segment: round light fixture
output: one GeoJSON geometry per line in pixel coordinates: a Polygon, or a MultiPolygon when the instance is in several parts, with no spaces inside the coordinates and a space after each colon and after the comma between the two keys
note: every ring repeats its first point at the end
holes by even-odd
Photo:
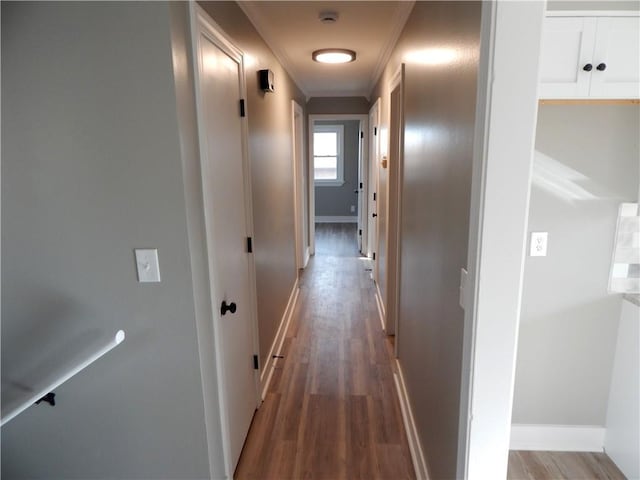
{"type": "Polygon", "coordinates": [[[356,57],[356,52],[346,49],[342,49],[330,48],[328,49],[323,49],[317,50],[312,53],[312,57],[314,61],[321,63],[330,63],[332,64],[347,63],[355,61],[356,57]]]}

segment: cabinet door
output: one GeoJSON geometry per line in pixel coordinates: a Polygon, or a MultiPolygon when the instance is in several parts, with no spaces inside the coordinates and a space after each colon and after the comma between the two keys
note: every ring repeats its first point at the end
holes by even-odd
{"type": "Polygon", "coordinates": [[[640,17],[598,17],[596,40],[593,58],[593,67],[590,94],[591,98],[640,98],[640,17]],[[596,68],[601,64],[606,67],[602,70],[596,68]]]}
{"type": "Polygon", "coordinates": [[[540,69],[540,98],[588,98],[591,72],[583,70],[584,66],[592,63],[592,56],[595,43],[596,18],[582,17],[546,17],[544,25],[540,69]]]}

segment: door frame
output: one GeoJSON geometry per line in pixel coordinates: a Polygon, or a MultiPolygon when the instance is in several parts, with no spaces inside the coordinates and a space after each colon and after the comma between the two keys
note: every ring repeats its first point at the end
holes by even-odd
{"type": "Polygon", "coordinates": [[[309,240],[308,209],[305,208],[308,197],[308,185],[304,173],[304,110],[295,100],[291,100],[293,170],[294,180],[294,217],[296,241],[296,266],[298,270],[305,268],[309,260],[309,240]]]}
{"type": "Polygon", "coordinates": [[[387,335],[395,335],[394,352],[397,358],[399,349],[398,342],[400,290],[401,258],[400,250],[401,246],[402,185],[404,166],[404,87],[405,64],[402,63],[391,78],[389,85],[389,149],[389,156],[387,191],[387,210],[388,214],[386,235],[387,251],[386,286],[385,311],[386,315],[385,322],[387,335]],[[391,97],[396,89],[399,89],[398,108],[398,124],[393,126],[392,122],[394,105],[391,97]],[[395,152],[390,149],[394,147],[391,142],[392,135],[396,135],[398,144],[395,152]]]}
{"type": "MultiPolygon", "coordinates": [[[[374,226],[374,220],[371,214],[374,212],[375,201],[372,195],[378,191],[378,179],[377,170],[380,151],[380,137],[379,133],[380,119],[380,98],[377,98],[369,111],[369,143],[368,184],[367,204],[368,232],[367,257],[372,258],[377,249],[377,230],[374,226]],[[375,112],[375,124],[372,124],[371,117],[375,112]]],[[[377,282],[377,273],[376,262],[374,262],[373,276],[373,280],[377,282]]]]}
{"type": "Polygon", "coordinates": [[[507,474],[520,311],[527,240],[528,216],[538,103],[539,65],[545,3],[497,1],[482,3],[480,52],[476,109],[467,265],[468,277],[461,291],[464,308],[464,336],[461,381],[457,477],[471,480],[491,478],[505,478],[507,474]]]}
{"type": "MultiPolygon", "coordinates": [[[[361,158],[368,158],[368,114],[308,114],[308,163],[309,169],[308,174],[309,196],[309,207],[308,211],[309,225],[309,248],[311,256],[315,254],[315,192],[314,169],[313,140],[314,127],[315,121],[328,121],[332,120],[341,121],[357,120],[360,121],[360,131],[364,133],[364,136],[359,143],[363,146],[359,152],[359,157],[358,161],[359,165],[367,162],[362,162],[361,158]]],[[[367,195],[368,188],[367,182],[363,182],[363,190],[361,195],[367,195]]],[[[362,208],[366,208],[365,204],[362,208]]]]}
{"type": "MultiPolygon", "coordinates": [[[[192,62],[193,83],[197,126],[198,156],[198,173],[203,195],[199,200],[202,204],[202,210],[205,217],[208,208],[205,200],[209,186],[203,181],[202,170],[206,149],[205,116],[202,110],[202,95],[200,85],[200,71],[198,61],[199,38],[202,33],[219,48],[239,63],[239,83],[240,97],[246,100],[247,94],[245,73],[244,54],[214,20],[197,4],[189,2],[189,22],[192,62]]],[[[227,476],[232,476],[235,467],[230,459],[230,428],[224,392],[224,373],[220,334],[218,324],[215,320],[219,309],[213,295],[219,283],[219,273],[215,263],[215,256],[209,255],[210,247],[205,235],[203,239],[206,259],[211,267],[207,269],[209,286],[208,291],[211,313],[210,317],[197,319],[199,323],[206,322],[198,327],[198,332],[212,329],[217,398],[205,397],[205,416],[208,409],[212,415],[218,405],[219,426],[222,434],[223,459],[227,476]]],[[[253,217],[251,183],[251,171],[248,150],[248,119],[245,115],[241,120],[241,138],[242,164],[245,207],[245,227],[247,236],[253,237],[253,217]]],[[[257,299],[255,261],[253,253],[247,253],[249,275],[250,321],[252,332],[252,347],[254,354],[259,356],[259,348],[257,314],[257,299]]],[[[260,406],[261,401],[259,384],[260,370],[254,370],[255,399],[256,409],[260,406]]],[[[210,369],[209,365],[202,365],[203,373],[210,369]]],[[[216,432],[207,428],[208,437],[216,432]]],[[[211,356],[201,352],[201,363],[204,356],[211,356]]],[[[204,419],[208,423],[216,419],[204,419]]],[[[212,438],[208,438],[208,442],[212,443],[212,438]]]]}

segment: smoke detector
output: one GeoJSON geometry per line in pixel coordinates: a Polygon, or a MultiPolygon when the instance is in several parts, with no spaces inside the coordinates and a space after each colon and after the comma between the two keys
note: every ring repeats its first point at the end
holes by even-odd
{"type": "Polygon", "coordinates": [[[324,24],[332,24],[337,22],[339,16],[337,12],[321,12],[319,15],[319,20],[324,24]]]}

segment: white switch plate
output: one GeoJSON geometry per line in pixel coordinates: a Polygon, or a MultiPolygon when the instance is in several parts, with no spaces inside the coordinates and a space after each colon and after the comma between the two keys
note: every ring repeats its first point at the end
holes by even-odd
{"type": "Polygon", "coordinates": [[[467,282],[468,274],[467,269],[461,268],[460,278],[459,297],[459,303],[462,308],[466,310],[467,287],[467,282]]]}
{"type": "Polygon", "coordinates": [[[156,283],[161,281],[159,266],[157,249],[135,249],[135,255],[138,278],[139,283],[156,283]]]}
{"type": "Polygon", "coordinates": [[[531,232],[530,251],[530,256],[546,256],[547,254],[548,232],[531,232]]]}

